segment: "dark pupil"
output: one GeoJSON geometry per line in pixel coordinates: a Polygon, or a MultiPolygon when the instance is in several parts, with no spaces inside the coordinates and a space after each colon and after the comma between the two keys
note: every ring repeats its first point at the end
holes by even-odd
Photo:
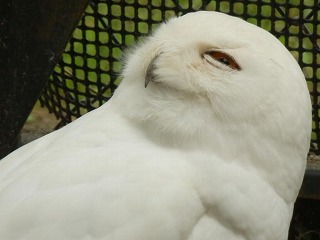
{"type": "Polygon", "coordinates": [[[222,58],[219,59],[220,62],[224,64],[229,66],[230,64],[230,63],[227,58],[222,57],[222,58]]]}

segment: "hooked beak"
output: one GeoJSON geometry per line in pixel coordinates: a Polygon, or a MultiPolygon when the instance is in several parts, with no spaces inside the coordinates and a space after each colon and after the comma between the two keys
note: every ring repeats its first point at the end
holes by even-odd
{"type": "Polygon", "coordinates": [[[149,64],[146,71],[145,80],[145,88],[147,87],[150,82],[155,80],[156,78],[156,74],[154,72],[156,68],[155,63],[155,62],[159,56],[158,54],[157,56],[155,56],[149,64]]]}

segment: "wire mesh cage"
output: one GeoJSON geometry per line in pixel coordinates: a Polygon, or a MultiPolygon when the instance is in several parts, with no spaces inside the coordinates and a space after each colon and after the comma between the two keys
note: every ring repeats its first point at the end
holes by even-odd
{"type": "Polygon", "coordinates": [[[217,11],[236,16],[265,29],[278,38],[289,50],[299,63],[305,75],[313,105],[313,126],[311,150],[319,155],[320,134],[319,119],[319,95],[318,88],[320,76],[320,3],[316,0],[252,0],[248,1],[238,0],[229,1],[218,0],[214,1],[206,0],[112,0],[108,1],[98,0],[92,0],[88,6],[82,19],[75,31],[61,59],[55,68],[39,101],[44,105],[61,120],[58,127],[64,125],[89,111],[98,107],[108,100],[121,80],[119,76],[121,69],[121,59],[124,49],[131,45],[142,36],[147,34],[161,22],[169,18],[200,10],[217,11]]]}

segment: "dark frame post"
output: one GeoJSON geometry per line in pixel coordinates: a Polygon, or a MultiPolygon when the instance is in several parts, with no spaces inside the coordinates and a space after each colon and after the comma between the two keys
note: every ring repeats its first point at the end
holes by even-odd
{"type": "Polygon", "coordinates": [[[49,0],[2,0],[0,4],[0,159],[9,153],[13,148],[17,140],[18,135],[40,94],[71,36],[73,31],[85,10],[89,0],[57,0],[53,1],[49,0]]]}

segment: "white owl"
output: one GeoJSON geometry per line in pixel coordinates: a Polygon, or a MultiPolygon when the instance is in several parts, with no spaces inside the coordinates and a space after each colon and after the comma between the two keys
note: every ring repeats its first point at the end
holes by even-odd
{"type": "Polygon", "coordinates": [[[296,61],[277,39],[267,32],[242,20],[215,12],[197,12],[173,19],[164,24],[129,55],[123,74],[123,80],[112,99],[106,104],[63,128],[17,150],[0,162],[0,239],[9,240],[25,239],[30,240],[188,240],[286,240],[294,203],[302,181],[309,146],[311,126],[311,104],[304,77],[296,61]]]}

